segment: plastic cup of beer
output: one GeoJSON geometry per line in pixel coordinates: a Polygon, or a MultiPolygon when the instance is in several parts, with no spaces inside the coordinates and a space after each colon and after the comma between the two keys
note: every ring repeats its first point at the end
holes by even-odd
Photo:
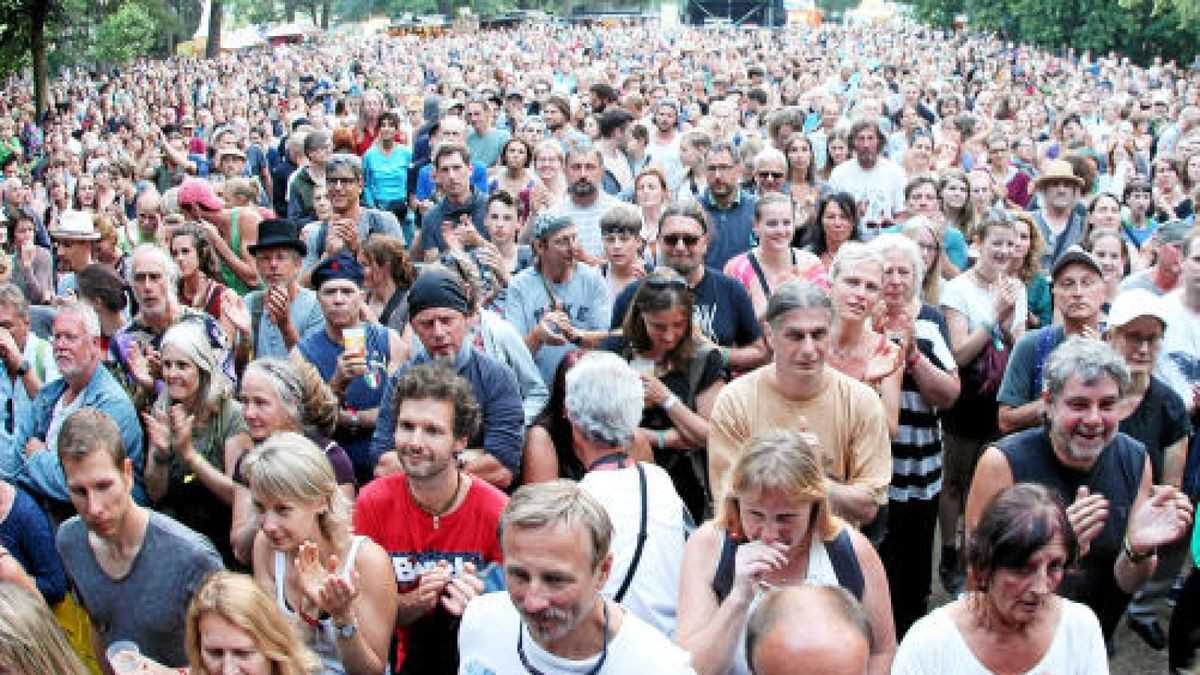
{"type": "Polygon", "coordinates": [[[360,326],[343,329],[342,333],[343,337],[343,344],[345,352],[348,356],[361,356],[365,355],[365,347],[366,337],[364,328],[360,326]]]}
{"type": "Polygon", "coordinates": [[[106,656],[115,675],[124,675],[138,672],[144,660],[136,643],[128,640],[120,640],[110,644],[106,650],[106,656]]]}

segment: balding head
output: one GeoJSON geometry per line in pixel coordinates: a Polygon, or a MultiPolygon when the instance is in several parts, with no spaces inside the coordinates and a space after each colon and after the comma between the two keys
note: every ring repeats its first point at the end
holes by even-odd
{"type": "Polygon", "coordinates": [[[748,622],[746,642],[747,660],[754,675],[863,675],[867,669],[872,638],[869,624],[861,605],[845,590],[839,587],[804,585],[783,588],[772,593],[755,609],[748,622]]]}

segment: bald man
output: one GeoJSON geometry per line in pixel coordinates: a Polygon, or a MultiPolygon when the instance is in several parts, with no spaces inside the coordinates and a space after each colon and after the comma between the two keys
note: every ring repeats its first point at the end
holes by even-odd
{"type": "Polygon", "coordinates": [[[759,675],[863,675],[867,672],[870,651],[871,633],[867,618],[861,606],[850,593],[840,587],[806,585],[783,588],[772,593],[755,609],[748,621],[746,644],[747,658],[752,673],[759,675]]]}

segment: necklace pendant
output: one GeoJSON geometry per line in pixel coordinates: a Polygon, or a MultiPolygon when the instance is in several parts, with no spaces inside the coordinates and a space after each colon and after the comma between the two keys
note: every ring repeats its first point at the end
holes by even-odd
{"type": "Polygon", "coordinates": [[[440,516],[436,515],[432,517],[433,524],[433,528],[436,530],[440,529],[440,516]]]}

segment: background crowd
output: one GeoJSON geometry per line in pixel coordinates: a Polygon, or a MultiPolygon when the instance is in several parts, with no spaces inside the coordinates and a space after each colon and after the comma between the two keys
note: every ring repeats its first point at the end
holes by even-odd
{"type": "Polygon", "coordinates": [[[120,669],[131,658],[146,672],[242,673],[632,672],[633,668],[706,673],[842,673],[1107,672],[1120,622],[1185,673],[1200,639],[1200,538],[1192,543],[1192,501],[1200,491],[1200,453],[1190,452],[1200,392],[1200,73],[1177,65],[1049,52],[911,25],[737,30],[662,29],[650,23],[606,28],[547,24],[465,35],[341,38],[200,59],[142,62],[108,73],[67,70],[51,83],[51,109],[35,115],[29,83],[13,77],[0,92],[0,602],[1,628],[34,653],[0,639],[0,665],[29,673],[120,669]],[[957,599],[931,608],[935,582],[957,599]]]}

